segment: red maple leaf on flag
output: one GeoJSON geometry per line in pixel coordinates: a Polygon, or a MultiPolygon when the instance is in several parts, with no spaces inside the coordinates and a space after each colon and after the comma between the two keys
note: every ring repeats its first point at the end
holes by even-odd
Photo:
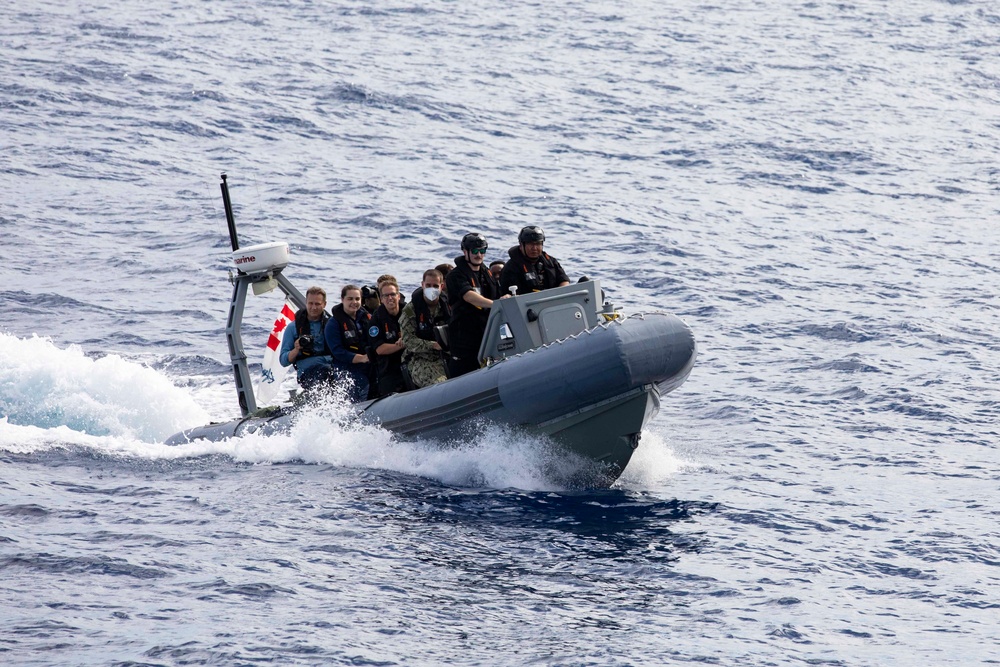
{"type": "Polygon", "coordinates": [[[275,321],[270,335],[268,340],[267,347],[272,350],[278,350],[281,344],[281,339],[280,335],[290,322],[294,320],[295,313],[286,301],[279,316],[275,321]]]}

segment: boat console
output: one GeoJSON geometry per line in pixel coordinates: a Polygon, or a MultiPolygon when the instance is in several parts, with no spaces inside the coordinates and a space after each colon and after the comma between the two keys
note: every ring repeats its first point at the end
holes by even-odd
{"type": "Polygon", "coordinates": [[[618,316],[612,304],[603,302],[601,286],[598,281],[588,280],[579,283],[494,301],[479,354],[480,361],[491,363],[579,333],[618,316]]]}

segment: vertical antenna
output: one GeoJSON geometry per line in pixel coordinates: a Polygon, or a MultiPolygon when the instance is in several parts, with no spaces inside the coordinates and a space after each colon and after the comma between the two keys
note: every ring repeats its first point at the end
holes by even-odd
{"type": "Polygon", "coordinates": [[[221,173],[221,187],[228,227],[233,252],[239,250],[239,244],[236,230],[235,221],[228,188],[226,173],[221,173]]]}

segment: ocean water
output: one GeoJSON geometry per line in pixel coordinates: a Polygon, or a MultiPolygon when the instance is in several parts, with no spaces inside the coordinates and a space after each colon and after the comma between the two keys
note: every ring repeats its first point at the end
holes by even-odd
{"type": "MultiPolygon", "coordinates": [[[[0,3],[0,663],[12,665],[961,665],[1000,664],[996,619],[1000,610],[1000,275],[1000,8],[986,1],[851,2],[414,2],[56,2],[0,3]],[[223,334],[230,291],[227,232],[218,183],[227,172],[243,245],[284,239],[292,245],[291,281],[329,290],[390,272],[410,291],[425,268],[454,257],[462,233],[482,230],[499,258],[524,224],[540,224],[571,278],[589,274],[628,312],[660,309],[680,314],[696,332],[700,359],[686,384],[667,397],[624,475],[611,490],[561,488],[549,475],[565,461],[548,443],[494,427],[469,443],[403,442],[376,428],[344,428],[336,401],[314,408],[288,435],[166,447],[161,441],[180,429],[238,414],[223,334]]],[[[243,332],[250,355],[259,361],[280,297],[251,297],[243,332]]]]}

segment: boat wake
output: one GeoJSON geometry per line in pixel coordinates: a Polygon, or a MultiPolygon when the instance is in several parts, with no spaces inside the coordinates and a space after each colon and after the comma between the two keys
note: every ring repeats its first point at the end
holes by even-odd
{"type": "MultiPolygon", "coordinates": [[[[45,338],[20,339],[0,332],[0,452],[31,458],[59,457],[114,460],[128,466],[129,462],[168,461],[203,465],[205,458],[219,458],[241,464],[323,464],[351,468],[384,470],[433,479],[450,486],[478,488],[515,488],[530,491],[554,491],[599,486],[600,469],[591,461],[565,452],[546,439],[494,424],[480,424],[467,441],[401,440],[387,430],[350,419],[354,412],[341,396],[300,411],[288,433],[271,435],[249,434],[216,442],[201,440],[179,445],[164,445],[161,441],[174,431],[209,419],[221,406],[202,407],[198,399],[232,400],[229,386],[199,387],[179,387],[157,369],[113,355],[92,359],[75,346],[61,349],[45,338]]],[[[641,445],[617,487],[636,490],[657,486],[683,466],[658,435],[645,433],[641,445]]]]}
{"type": "Polygon", "coordinates": [[[111,354],[97,358],[88,356],[77,346],[59,348],[46,338],[35,336],[22,339],[0,331],[0,414],[8,423],[51,429],[64,427],[69,431],[95,436],[111,435],[147,442],[161,441],[175,430],[212,417],[195,400],[189,392],[177,387],[165,375],[143,364],[111,354]]]}

